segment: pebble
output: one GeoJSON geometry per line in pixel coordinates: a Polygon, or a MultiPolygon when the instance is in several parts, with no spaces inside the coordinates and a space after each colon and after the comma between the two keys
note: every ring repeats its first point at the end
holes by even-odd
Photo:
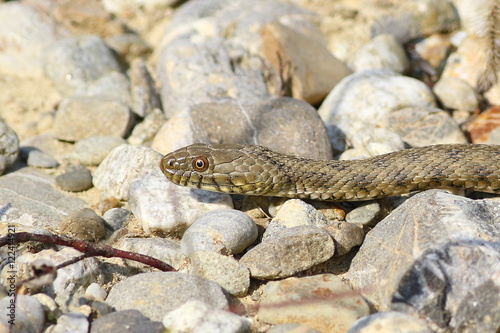
{"type": "Polygon", "coordinates": [[[288,277],[307,269],[317,264],[324,262],[333,256],[335,249],[333,240],[328,233],[314,226],[308,226],[306,225],[287,228],[271,237],[266,238],[263,242],[254,247],[244,254],[240,260],[240,263],[249,269],[251,277],[264,280],[288,277]]]}
{"type": "Polygon", "coordinates": [[[345,140],[354,141],[361,134],[366,136],[374,127],[385,128],[389,125],[387,117],[392,112],[405,107],[436,107],[433,93],[425,84],[415,79],[403,76],[388,70],[371,70],[352,74],[341,81],[327,97],[319,109],[318,112],[325,123],[334,149],[340,151],[345,151],[345,140]],[[393,91],[399,91],[395,95],[393,91]]]}
{"type": "Polygon", "coordinates": [[[131,134],[127,140],[129,144],[136,145],[144,145],[151,144],[155,136],[165,122],[166,120],[162,110],[155,108],[145,116],[144,120],[135,126],[131,134]]]}
{"type": "Polygon", "coordinates": [[[115,231],[116,231],[126,226],[132,216],[132,214],[130,210],[122,208],[113,208],[106,211],[102,217],[109,226],[115,231]]]}
{"type": "Polygon", "coordinates": [[[92,176],[90,170],[83,166],[75,166],[69,167],[65,173],[58,175],[55,179],[57,186],[61,189],[65,191],[75,192],[79,192],[84,191],[89,189],[93,186],[92,181],[92,176]]]}
{"type": "MultiPolygon", "coordinates": [[[[50,79],[61,93],[65,96],[69,96],[77,94],[86,94],[89,84],[113,72],[119,72],[119,65],[111,51],[100,37],[89,35],[88,36],[74,37],[63,39],[53,43],[50,47],[45,49],[43,56],[43,66],[45,75],[50,79]]],[[[89,107],[85,109],[90,113],[93,109],[89,107]]],[[[96,126],[97,122],[92,125],[96,126]]]]}
{"type": "Polygon", "coordinates": [[[359,72],[367,70],[380,69],[384,69],[391,70],[398,73],[403,73],[409,68],[409,61],[403,47],[393,35],[387,34],[380,34],[364,45],[356,54],[352,62],[355,72],[359,72]]]}
{"type": "MultiPolygon", "coordinates": [[[[499,280],[492,277],[498,274],[498,267],[492,263],[498,260],[498,246],[493,244],[499,238],[499,227],[494,227],[498,217],[499,203],[491,200],[473,200],[452,195],[440,190],[430,190],[418,194],[407,200],[391,214],[375,226],[367,235],[363,244],[352,262],[346,277],[351,285],[362,293],[364,297],[378,309],[382,311],[392,308],[404,309],[408,313],[415,313],[434,322],[438,327],[443,328],[449,324],[455,327],[467,322],[478,322],[476,314],[481,313],[494,318],[493,313],[498,312],[498,302],[495,306],[485,294],[482,301],[475,301],[476,294],[480,299],[484,289],[498,288],[499,280]],[[461,311],[473,305],[477,308],[473,311],[461,311]],[[424,281],[432,281],[432,286],[424,281]],[[446,301],[437,303],[437,299],[446,301]]],[[[479,331],[493,331],[490,327],[479,331]]],[[[489,321],[493,326],[497,319],[489,321]]]]}
{"type": "Polygon", "coordinates": [[[88,318],[82,313],[74,312],[64,314],[57,318],[57,324],[49,328],[46,332],[49,333],[64,333],[68,332],[81,333],[86,333],[89,331],[90,325],[88,318]]]}
{"type": "Polygon", "coordinates": [[[205,278],[213,281],[219,284],[225,291],[234,296],[246,296],[250,283],[250,275],[248,269],[241,265],[238,261],[231,257],[223,255],[213,251],[208,250],[206,251],[197,251],[191,254],[189,258],[191,265],[188,269],[188,273],[199,275],[205,278]]]}
{"type": "Polygon", "coordinates": [[[92,96],[78,96],[63,99],[60,104],[54,120],[53,133],[58,139],[72,142],[89,138],[95,136],[117,136],[122,137],[126,134],[130,127],[132,119],[132,115],[127,105],[108,97],[92,96]],[[111,120],[109,121],[102,121],[103,118],[111,120]]]}
{"type": "Polygon", "coordinates": [[[147,116],[156,109],[157,111],[161,107],[160,98],[154,81],[147,65],[142,59],[138,58],[131,62],[130,73],[129,71],[131,89],[132,109],[134,113],[143,118],[147,116]]]}
{"type": "Polygon", "coordinates": [[[181,240],[181,250],[186,256],[190,256],[196,251],[208,250],[227,255],[238,254],[244,250],[255,241],[258,235],[257,227],[254,221],[246,214],[240,211],[231,209],[219,209],[201,215],[185,232],[181,240]]]}
{"type": "Polygon", "coordinates": [[[365,233],[362,227],[354,224],[341,221],[329,225],[321,228],[323,230],[327,232],[332,238],[334,242],[335,248],[335,255],[340,256],[350,252],[353,247],[361,245],[364,239],[365,233]]]}
{"type": "Polygon", "coordinates": [[[349,329],[348,333],[379,333],[382,327],[383,331],[389,333],[429,333],[433,332],[429,328],[424,320],[412,316],[404,313],[392,311],[384,312],[375,313],[369,316],[362,318],[355,322],[353,326],[349,329]]]}
{"type": "Polygon", "coordinates": [[[93,321],[91,326],[90,333],[99,333],[103,332],[114,333],[120,333],[124,332],[133,333],[142,333],[146,332],[151,333],[161,333],[165,331],[165,328],[161,322],[151,320],[145,316],[140,311],[134,310],[124,310],[122,311],[113,312],[98,318],[93,321]]]}
{"type": "Polygon", "coordinates": [[[22,146],[19,151],[21,158],[26,162],[28,166],[43,168],[55,168],[60,164],[53,157],[46,153],[36,148],[30,147],[24,147],[22,146]]]}
{"type": "Polygon", "coordinates": [[[114,148],[127,142],[122,137],[118,136],[94,136],[80,140],[75,143],[73,151],[67,157],[72,164],[79,164],[87,166],[94,166],[99,165],[114,148]]]}
{"type": "Polygon", "coordinates": [[[0,308],[2,309],[0,319],[0,332],[25,333],[41,333],[43,329],[45,321],[45,317],[43,308],[39,301],[35,297],[27,295],[18,295],[16,298],[15,308],[12,310],[8,308],[12,306],[12,297],[5,297],[0,300],[0,308]],[[9,329],[10,325],[9,321],[13,322],[12,330],[9,329]]]}
{"type": "Polygon", "coordinates": [[[351,224],[354,224],[371,227],[375,225],[378,221],[377,219],[382,213],[382,209],[381,205],[377,202],[368,202],[362,204],[351,211],[346,215],[345,221],[351,224]]]}
{"type": "Polygon", "coordinates": [[[124,144],[118,146],[112,150],[95,171],[93,180],[94,186],[110,195],[115,197],[120,200],[126,199],[128,195],[130,184],[134,181],[142,178],[148,174],[153,174],[159,177],[164,177],[159,169],[159,165],[162,155],[147,147],[124,144]]]}
{"type": "Polygon", "coordinates": [[[470,134],[471,139],[473,144],[500,144],[500,126],[498,120],[500,117],[500,106],[493,106],[482,113],[475,118],[472,122],[467,125],[467,130],[470,134]]]}
{"type": "Polygon", "coordinates": [[[167,314],[163,319],[163,323],[169,332],[176,333],[188,332],[195,333],[215,332],[220,333],[251,333],[251,327],[250,321],[231,312],[217,309],[213,309],[210,305],[198,300],[192,300],[183,304],[183,305],[167,314]]]}
{"type": "Polygon", "coordinates": [[[450,77],[445,77],[438,81],[433,88],[434,92],[444,106],[449,109],[456,110],[474,111],[478,109],[478,98],[474,89],[466,82],[460,78],[450,77]]]}
{"type": "Polygon", "coordinates": [[[340,278],[332,274],[321,274],[313,276],[298,278],[293,277],[279,281],[267,282],[264,294],[259,304],[258,316],[259,320],[272,324],[292,323],[306,325],[321,332],[346,332],[357,319],[366,316],[370,313],[369,307],[360,294],[354,291],[344,284],[340,278]]]}
{"type": "MultiPolygon", "coordinates": [[[[188,261],[187,257],[183,255],[180,249],[179,241],[177,240],[162,238],[122,238],[118,243],[113,245],[114,247],[118,249],[147,255],[162,261],[168,264],[177,270],[182,269],[188,261]]],[[[127,261],[127,266],[144,267],[144,264],[137,263],[132,261],[127,261]]]]}
{"type": "Polygon", "coordinates": [[[70,152],[73,148],[73,144],[66,142],[61,141],[57,139],[54,135],[50,134],[41,134],[39,135],[32,136],[26,139],[22,140],[21,147],[28,147],[37,149],[49,155],[58,161],[64,162],[64,155],[70,152]]]}
{"type": "MultiPolygon", "coordinates": [[[[201,190],[178,186],[169,181],[165,176],[148,175],[143,178],[133,182],[130,186],[128,197],[128,201],[132,212],[139,222],[146,234],[165,235],[175,235],[180,236],[201,216],[209,211],[234,208],[231,198],[228,194],[210,192],[201,190]]],[[[156,162],[154,168],[159,169],[156,162]]]]}
{"type": "Polygon", "coordinates": [[[138,310],[147,317],[155,321],[160,321],[168,313],[176,309],[189,300],[198,300],[206,303],[213,309],[218,309],[227,308],[228,301],[221,287],[216,283],[195,275],[173,272],[154,272],[139,274],[129,277],[113,286],[106,301],[118,311],[130,309],[134,309],[138,310]],[[147,295],[147,302],[145,302],[145,295],[147,295]],[[154,293],[150,292],[154,289],[154,293]]]}
{"type": "Polygon", "coordinates": [[[284,324],[274,325],[266,332],[268,333],[321,333],[321,332],[308,326],[299,324],[295,324],[287,323],[289,324],[284,324]]]}
{"type": "Polygon", "coordinates": [[[87,288],[85,291],[85,295],[92,299],[100,301],[104,301],[107,297],[107,293],[99,284],[95,283],[91,283],[87,288]]]}
{"type": "Polygon", "coordinates": [[[92,242],[97,242],[105,238],[106,234],[106,230],[103,219],[99,216],[90,208],[84,208],[74,212],[64,218],[61,222],[60,229],[60,233],[70,237],[71,238],[84,240],[92,242]]]}
{"type": "Polygon", "coordinates": [[[4,122],[0,120],[0,175],[4,173],[6,169],[13,165],[16,160],[19,153],[19,140],[16,133],[4,122]]]}

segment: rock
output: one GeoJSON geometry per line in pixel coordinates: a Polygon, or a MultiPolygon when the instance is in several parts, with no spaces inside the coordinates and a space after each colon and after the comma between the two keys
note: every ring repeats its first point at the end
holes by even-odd
{"type": "Polygon", "coordinates": [[[248,269],[241,265],[234,258],[223,255],[213,251],[207,250],[209,251],[197,251],[191,254],[189,258],[190,259],[191,265],[188,270],[189,273],[198,275],[218,283],[226,291],[230,294],[236,296],[245,296],[250,285],[250,275],[248,269]]]}
{"type": "Polygon", "coordinates": [[[415,10],[413,13],[417,19],[420,25],[422,34],[426,35],[438,32],[447,31],[457,29],[460,23],[460,20],[458,16],[454,5],[444,0],[432,1],[434,0],[425,0],[420,3],[412,3],[411,9],[415,10]]]}
{"type": "Polygon", "coordinates": [[[144,273],[132,276],[114,285],[110,291],[106,301],[118,311],[130,309],[135,309],[141,311],[144,315],[152,320],[162,320],[165,315],[190,300],[198,300],[207,303],[212,309],[220,309],[228,307],[228,302],[221,287],[216,283],[194,275],[174,272],[153,272],[151,273],[144,273]],[[151,290],[156,291],[151,294],[151,290]]]}
{"type": "Polygon", "coordinates": [[[163,154],[165,154],[188,145],[194,143],[195,134],[191,126],[191,114],[187,112],[179,112],[166,121],[158,131],[155,136],[151,145],[151,148],[163,154]]]}
{"type": "Polygon", "coordinates": [[[500,106],[493,106],[479,115],[467,126],[467,130],[470,134],[471,139],[474,144],[482,143],[491,144],[500,144],[500,127],[498,123],[498,119],[500,118],[500,106]]]}
{"type": "Polygon", "coordinates": [[[427,107],[423,108],[419,107],[414,107],[410,108],[405,108],[392,112],[387,118],[389,124],[388,128],[396,133],[407,143],[413,147],[418,147],[430,145],[456,143],[467,143],[468,141],[460,128],[447,112],[437,108],[427,107]]]}
{"type": "Polygon", "coordinates": [[[426,38],[421,40],[417,40],[415,44],[415,51],[426,61],[434,68],[438,68],[442,63],[444,63],[449,54],[451,53],[452,47],[449,35],[438,34],[431,35],[426,38]]]}
{"type": "MultiPolygon", "coordinates": [[[[351,74],[351,70],[329,52],[324,43],[318,42],[322,36],[315,38],[301,33],[276,21],[263,25],[260,31],[262,38],[262,51],[264,56],[272,65],[277,73],[283,70],[283,65],[288,63],[292,69],[290,75],[291,85],[290,89],[294,98],[300,99],[314,105],[322,101],[326,96],[339,81],[347,75],[351,74]]],[[[277,88],[285,89],[286,82],[281,82],[282,87],[277,88]]]]}
{"type": "Polygon", "coordinates": [[[155,83],[144,60],[138,58],[132,61],[129,75],[130,75],[131,94],[132,104],[132,109],[134,113],[143,118],[152,112],[152,111],[161,107],[160,99],[156,87],[155,83]]]}
{"type": "Polygon", "coordinates": [[[142,332],[160,333],[164,332],[165,328],[161,322],[157,321],[153,321],[149,319],[140,312],[136,310],[125,310],[121,311],[113,312],[93,320],[90,333],[98,333],[102,332],[115,333],[121,333],[125,331],[131,333],[144,333],[142,332]]]}
{"type": "Polygon", "coordinates": [[[132,214],[129,210],[122,208],[113,208],[108,210],[104,213],[103,218],[107,224],[109,226],[115,231],[120,229],[126,226],[130,219],[132,214]]]}
{"type": "Polygon", "coordinates": [[[378,217],[382,215],[382,209],[379,203],[375,201],[376,202],[370,202],[364,203],[359,206],[355,208],[346,215],[345,221],[351,224],[356,224],[366,226],[374,226],[378,221],[378,217]]]}
{"type": "Polygon", "coordinates": [[[7,168],[14,164],[17,158],[19,151],[19,141],[17,136],[15,132],[4,122],[0,120],[0,175],[4,173],[7,168]]]}
{"type": "Polygon", "coordinates": [[[62,140],[69,141],[76,141],[89,138],[95,136],[116,136],[123,137],[127,132],[130,126],[132,120],[130,112],[127,105],[107,97],[95,96],[90,97],[82,96],[65,98],[59,106],[54,122],[53,132],[56,137],[62,140]]]}
{"type": "Polygon", "coordinates": [[[460,78],[450,77],[444,77],[437,82],[433,88],[433,90],[444,106],[449,109],[470,111],[474,111],[478,109],[478,99],[474,90],[469,84],[460,78]]]}
{"type": "Polygon", "coordinates": [[[5,297],[0,300],[0,306],[2,310],[2,314],[0,317],[0,332],[25,333],[41,333],[43,329],[45,321],[44,310],[42,306],[35,297],[26,295],[17,295],[15,305],[12,303],[13,297],[5,297]],[[12,324],[12,330],[9,329],[11,322],[12,324]]]}
{"type": "Polygon", "coordinates": [[[54,177],[43,172],[32,168],[23,168],[0,177],[0,204],[5,205],[2,210],[2,220],[28,225],[58,230],[60,221],[63,217],[73,211],[84,207],[86,204],[83,200],[67,196],[53,186],[54,182],[54,177]]]}
{"type": "Polygon", "coordinates": [[[144,120],[140,123],[135,126],[131,134],[127,140],[130,144],[137,145],[149,144],[153,139],[162,126],[166,121],[165,117],[160,109],[155,108],[145,116],[144,120]]]}
{"type": "Polygon", "coordinates": [[[105,238],[106,233],[106,229],[104,225],[104,220],[100,217],[90,208],[83,208],[65,217],[62,221],[60,227],[60,233],[75,239],[80,239],[92,242],[97,242],[105,238]]]}
{"type": "Polygon", "coordinates": [[[21,147],[20,151],[20,155],[22,159],[26,162],[28,166],[44,168],[55,168],[60,164],[53,157],[46,153],[36,148],[32,147],[21,147]]]}
{"type": "Polygon", "coordinates": [[[163,319],[163,323],[169,332],[176,333],[186,332],[197,333],[211,332],[226,333],[242,333],[251,332],[251,328],[250,321],[231,312],[217,309],[213,309],[206,303],[196,300],[185,302],[182,306],[167,314],[163,319]]]}
{"type": "MultiPolygon", "coordinates": [[[[105,44],[101,38],[97,36],[90,35],[86,36],[68,38],[57,41],[45,49],[43,56],[43,66],[45,75],[52,81],[60,92],[65,96],[70,96],[76,94],[86,94],[90,84],[99,79],[111,73],[120,71],[119,65],[111,51],[105,44]]],[[[87,111],[92,111],[92,107],[88,107],[87,111]]]]}
{"type": "Polygon", "coordinates": [[[409,68],[409,62],[404,49],[402,46],[394,36],[389,34],[380,34],[364,45],[356,54],[352,64],[355,71],[360,72],[365,70],[378,69],[384,69],[391,70],[398,73],[403,73],[409,68]]]}
{"type": "MultiPolygon", "coordinates": [[[[440,258],[440,253],[454,262],[457,268],[468,265],[475,268],[470,270],[459,270],[461,276],[479,274],[484,277],[484,284],[496,269],[484,261],[477,263],[473,256],[463,256],[461,260],[455,259],[450,251],[444,252],[450,243],[461,241],[484,242],[493,242],[499,238],[498,214],[499,204],[493,201],[483,200],[472,200],[452,195],[440,190],[430,190],[418,194],[407,200],[387,217],[376,225],[367,235],[363,244],[352,262],[346,277],[352,286],[361,292],[365,298],[373,304],[375,308],[383,311],[389,309],[397,292],[407,295],[402,288],[413,266],[419,266],[428,253],[436,253],[437,264],[447,268],[448,259],[440,258]]],[[[446,282],[447,290],[465,293],[475,288],[475,282],[465,283],[459,278],[450,278],[446,282]]],[[[438,311],[437,307],[429,307],[430,311],[438,311]]],[[[450,312],[451,320],[457,314],[450,312]]],[[[447,294],[443,300],[452,296],[447,294]]],[[[409,298],[403,302],[412,302],[409,298]]],[[[442,278],[438,278],[435,283],[439,282],[442,278]]],[[[443,301],[444,306],[449,301],[443,301]]]]}
{"type": "Polygon", "coordinates": [[[264,295],[260,303],[257,315],[259,320],[272,324],[295,323],[309,326],[321,332],[346,332],[351,325],[358,319],[370,313],[368,305],[359,294],[343,283],[340,278],[332,274],[324,274],[300,278],[290,278],[279,281],[267,283],[264,295]]]}
{"type": "MultiPolygon", "coordinates": [[[[134,252],[150,256],[166,263],[173,267],[174,269],[178,270],[186,266],[188,259],[181,253],[180,248],[179,241],[170,239],[160,238],[123,238],[113,247],[126,251],[134,252]]],[[[130,261],[127,260],[127,266],[133,266],[142,267],[145,265],[130,261]]]]}
{"type": "MultiPolygon", "coordinates": [[[[132,31],[121,33],[119,34],[106,36],[105,41],[108,46],[118,55],[118,59],[122,60],[126,63],[129,64],[140,59],[150,56],[152,50],[150,45],[140,36],[132,31]]],[[[131,88],[132,106],[134,103],[133,88],[131,88]]],[[[131,82],[131,86],[133,87],[135,84],[131,82]]],[[[133,76],[131,72],[129,76],[133,76]]],[[[131,81],[133,80],[131,77],[131,81]]]]}
{"type": "MultiPolygon", "coordinates": [[[[233,204],[231,198],[228,194],[217,193],[184,187],[178,186],[169,181],[162,175],[158,176],[154,174],[147,176],[131,183],[128,198],[131,210],[147,234],[166,235],[182,235],[186,230],[190,226],[203,214],[212,210],[227,209],[233,208],[233,204]]],[[[155,174],[159,165],[155,163],[155,174]]]]}
{"type": "Polygon", "coordinates": [[[425,321],[404,313],[390,311],[388,312],[381,312],[362,318],[355,322],[353,326],[349,329],[348,333],[375,333],[380,332],[381,328],[383,328],[384,332],[391,333],[430,333],[432,332],[425,321]]]}
{"type": "Polygon", "coordinates": [[[259,279],[277,279],[291,276],[296,273],[300,272],[320,263],[324,262],[333,256],[335,250],[333,240],[325,231],[313,226],[298,226],[296,227],[286,228],[272,237],[269,237],[243,255],[239,262],[249,269],[251,277],[259,279]]]}
{"type": "Polygon", "coordinates": [[[99,165],[114,148],[127,142],[122,137],[118,136],[93,136],[86,139],[83,139],[76,142],[73,150],[68,157],[72,164],[79,164],[88,166],[93,165],[99,165]]]}
{"type": "Polygon", "coordinates": [[[113,149],[95,171],[93,180],[94,186],[103,191],[104,191],[120,200],[127,198],[130,185],[133,181],[143,178],[146,174],[153,174],[162,177],[159,167],[160,160],[162,156],[151,149],[146,147],[123,144],[113,149]]]}
{"type": "Polygon", "coordinates": [[[274,325],[266,332],[268,333],[321,333],[321,332],[308,326],[299,324],[295,324],[287,323],[289,324],[284,324],[274,325]]]}
{"type": "Polygon", "coordinates": [[[345,140],[364,141],[357,136],[363,135],[368,136],[374,127],[387,128],[390,123],[387,116],[392,112],[405,107],[435,107],[434,97],[431,90],[423,83],[414,79],[386,70],[371,70],[352,74],[341,81],[325,99],[318,112],[325,123],[334,149],[340,151],[345,151],[345,140]],[[378,101],[374,105],[373,101],[378,101]]]}
{"type": "Polygon", "coordinates": [[[82,333],[86,333],[89,331],[90,325],[89,321],[85,315],[86,314],[75,312],[70,312],[72,313],[67,313],[60,316],[57,320],[57,324],[49,329],[46,333],[64,333],[69,332],[82,333]]]}
{"type": "Polygon", "coordinates": [[[107,296],[107,293],[99,284],[95,283],[91,283],[87,288],[85,292],[85,295],[92,299],[102,301],[104,301],[107,296]]]}
{"type": "Polygon", "coordinates": [[[69,168],[68,168],[66,172],[57,176],[55,179],[57,186],[61,189],[65,191],[75,192],[79,192],[84,191],[89,189],[93,186],[92,181],[92,176],[90,170],[83,166],[74,166],[69,168]]]}
{"type": "Polygon", "coordinates": [[[54,135],[50,134],[41,134],[39,135],[33,136],[26,139],[21,142],[21,147],[25,147],[31,149],[36,149],[41,151],[51,156],[57,161],[64,161],[64,155],[71,151],[73,148],[73,144],[66,142],[61,141],[57,139],[54,135]]]}
{"type": "Polygon", "coordinates": [[[227,255],[236,254],[241,252],[254,242],[257,237],[258,233],[257,227],[254,221],[246,214],[237,210],[227,209],[219,209],[204,214],[197,219],[185,232],[181,240],[181,250],[187,257],[196,251],[201,251],[208,250],[227,255]]]}
{"type": "Polygon", "coordinates": [[[327,226],[320,228],[327,232],[332,238],[334,242],[335,248],[335,255],[340,256],[345,254],[349,252],[353,247],[361,245],[364,239],[365,234],[362,228],[354,224],[339,221],[327,226]]]}

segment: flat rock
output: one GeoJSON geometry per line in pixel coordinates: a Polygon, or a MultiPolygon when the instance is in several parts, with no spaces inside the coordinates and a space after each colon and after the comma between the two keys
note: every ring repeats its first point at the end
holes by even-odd
{"type": "Polygon", "coordinates": [[[272,324],[295,323],[306,325],[321,332],[346,332],[356,320],[370,313],[368,305],[359,294],[343,283],[340,278],[332,274],[324,274],[309,277],[297,278],[290,278],[274,282],[268,282],[257,314],[259,320],[272,324]]]}
{"type": "Polygon", "coordinates": [[[382,327],[385,333],[430,333],[432,332],[425,321],[405,313],[390,311],[388,312],[381,312],[362,318],[355,322],[353,326],[349,329],[348,333],[375,333],[379,332],[382,327]]]}
{"type": "Polygon", "coordinates": [[[79,192],[84,191],[89,189],[93,186],[92,181],[92,176],[90,170],[83,166],[74,166],[69,168],[66,172],[59,175],[55,178],[56,183],[59,188],[65,191],[75,192],[79,192]]]}
{"type": "Polygon", "coordinates": [[[132,333],[144,333],[142,332],[160,333],[164,332],[165,328],[161,322],[157,321],[153,321],[149,319],[140,312],[136,310],[124,310],[122,311],[113,312],[93,320],[90,333],[99,333],[104,331],[111,333],[121,333],[125,331],[132,333]]]}
{"type": "Polygon", "coordinates": [[[75,143],[73,151],[69,154],[68,159],[72,164],[91,165],[99,165],[114,148],[127,142],[122,137],[118,136],[93,136],[86,139],[79,140],[75,143]]]}
{"type": "Polygon", "coordinates": [[[59,164],[56,159],[44,152],[36,148],[32,147],[21,147],[20,154],[21,158],[25,161],[28,166],[43,168],[56,168],[59,164]]]}
{"type": "Polygon", "coordinates": [[[130,309],[136,309],[152,320],[158,321],[162,320],[165,315],[190,300],[198,300],[207,303],[212,309],[220,309],[228,307],[228,302],[221,287],[216,283],[195,275],[173,272],[153,272],[135,275],[124,280],[116,284],[110,291],[106,301],[118,311],[130,309]],[[151,290],[156,291],[151,294],[151,290]]]}

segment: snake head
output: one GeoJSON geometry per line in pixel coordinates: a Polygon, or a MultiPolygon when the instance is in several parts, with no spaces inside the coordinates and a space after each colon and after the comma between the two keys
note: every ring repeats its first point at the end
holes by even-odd
{"type": "Polygon", "coordinates": [[[165,155],[160,162],[160,167],[165,176],[175,184],[212,191],[236,194],[264,195],[273,186],[272,181],[273,177],[269,177],[268,171],[263,167],[264,163],[263,157],[254,153],[255,148],[262,149],[267,149],[259,146],[193,144],[165,155]]]}

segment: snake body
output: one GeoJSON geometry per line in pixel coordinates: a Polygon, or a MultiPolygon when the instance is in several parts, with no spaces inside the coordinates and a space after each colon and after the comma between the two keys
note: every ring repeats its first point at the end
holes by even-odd
{"type": "Polygon", "coordinates": [[[368,200],[434,188],[459,188],[500,194],[500,145],[473,145],[461,144],[439,145],[408,149],[364,159],[340,161],[332,160],[316,160],[278,153],[262,146],[248,145],[215,145],[195,144],[177,150],[164,156],[161,161],[160,167],[166,177],[176,184],[217,192],[265,196],[273,196],[330,201],[347,201],[368,200]]]}

